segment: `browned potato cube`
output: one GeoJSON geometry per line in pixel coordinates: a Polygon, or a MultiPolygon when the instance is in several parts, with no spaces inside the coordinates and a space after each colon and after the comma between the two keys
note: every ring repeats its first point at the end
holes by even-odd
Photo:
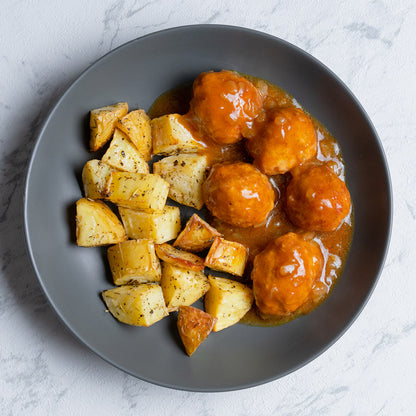
{"type": "Polygon", "coordinates": [[[110,176],[115,170],[111,166],[104,162],[96,159],[88,161],[84,166],[82,173],[82,180],[84,189],[85,197],[91,199],[100,199],[104,198],[106,184],[110,176]]]}
{"type": "Polygon", "coordinates": [[[161,288],[158,284],[147,283],[136,286],[130,285],[122,286],[102,292],[102,295],[108,309],[113,316],[121,322],[131,325],[148,327],[168,315],[161,288]]]}
{"type": "Polygon", "coordinates": [[[238,242],[228,241],[220,237],[215,237],[214,241],[205,260],[205,266],[218,271],[227,272],[237,276],[242,276],[244,272],[245,267],[248,257],[248,252],[246,247],[238,242]]]}
{"type": "Polygon", "coordinates": [[[154,211],[162,211],[165,205],[167,199],[169,188],[169,184],[158,175],[151,174],[124,172],[113,172],[110,177],[106,185],[105,195],[110,201],[120,206],[134,209],[154,211]]]}
{"type": "Polygon", "coordinates": [[[155,252],[155,247],[153,241],[148,239],[142,239],[138,240],[130,240],[122,242],[109,248],[107,252],[110,267],[115,285],[123,285],[131,283],[159,282],[161,278],[161,266],[155,252]]]}
{"type": "Polygon", "coordinates": [[[164,243],[165,244],[156,245],[156,253],[159,258],[164,261],[171,264],[184,268],[196,271],[202,271],[204,268],[204,260],[196,255],[188,252],[177,249],[172,246],[168,244],[164,243]]]}
{"type": "Polygon", "coordinates": [[[216,332],[235,324],[250,310],[254,300],[253,294],[251,289],[243,284],[229,279],[217,277],[209,276],[210,289],[205,296],[205,311],[217,319],[212,331],[216,332]]]}
{"type": "Polygon", "coordinates": [[[177,323],[178,331],[188,356],[191,356],[199,346],[208,336],[211,332],[216,321],[216,318],[201,310],[190,306],[180,306],[177,323]]]}
{"type": "Polygon", "coordinates": [[[127,240],[124,228],[120,221],[108,206],[104,202],[97,200],[91,200],[86,198],[82,198],[76,202],[76,233],[77,243],[79,246],[90,247],[114,244],[127,240]]]}
{"type": "Polygon", "coordinates": [[[162,262],[162,277],[160,282],[167,307],[169,311],[175,310],[180,306],[188,306],[192,304],[204,295],[209,290],[209,283],[207,278],[203,272],[198,272],[187,269],[165,262],[162,262]]]}
{"type": "Polygon", "coordinates": [[[153,145],[153,153],[156,154],[170,155],[178,153],[189,153],[196,152],[201,146],[194,138],[190,130],[186,126],[182,119],[183,116],[176,114],[169,114],[151,120],[153,145]]]}
{"type": "Polygon", "coordinates": [[[114,168],[123,171],[141,173],[149,173],[149,165],[143,158],[140,153],[123,132],[116,128],[110,145],[105,154],[103,155],[102,160],[114,168]]]}
{"type": "Polygon", "coordinates": [[[198,209],[202,208],[204,204],[202,194],[202,185],[206,177],[207,164],[207,160],[206,156],[195,155],[191,154],[182,154],[175,156],[170,156],[162,159],[153,165],[153,172],[158,174],[170,184],[169,197],[178,203],[198,209]]]}
{"type": "Polygon", "coordinates": [[[119,207],[119,212],[126,231],[129,238],[137,239],[142,238],[151,238],[155,243],[160,244],[173,239],[177,236],[181,228],[180,215],[180,208],[166,205],[160,212],[150,212],[135,210],[127,208],[119,207]]]}
{"type": "Polygon", "coordinates": [[[90,131],[91,129],[90,148],[92,151],[96,151],[104,145],[112,136],[118,119],[126,115],[128,111],[128,104],[124,102],[96,109],[95,109],[90,112],[90,131]]]}
{"type": "Polygon", "coordinates": [[[150,119],[142,108],[129,113],[122,118],[118,120],[116,125],[130,140],[135,146],[145,161],[149,161],[151,157],[152,145],[151,126],[150,119]]]}
{"type": "Polygon", "coordinates": [[[200,218],[197,214],[193,214],[191,218],[187,222],[185,227],[179,235],[173,245],[181,249],[193,252],[198,252],[210,247],[216,236],[222,236],[216,229],[212,227],[206,222],[200,218]]]}

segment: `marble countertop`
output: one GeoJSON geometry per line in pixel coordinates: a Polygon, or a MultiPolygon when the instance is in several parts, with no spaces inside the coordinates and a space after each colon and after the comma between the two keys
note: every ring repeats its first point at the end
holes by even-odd
{"type": "Polygon", "coordinates": [[[0,414],[5,415],[177,415],[414,415],[416,402],[416,280],[412,266],[416,247],[416,137],[416,3],[412,0],[370,0],[299,2],[286,0],[228,1],[156,0],[145,1],[103,0],[60,2],[3,0],[0,14],[0,245],[0,414]],[[365,309],[342,338],[310,364],[279,380],[243,391],[207,394],[176,391],[152,385],[125,374],[97,357],[68,332],[49,305],[38,284],[25,249],[22,215],[22,192],[26,167],[34,144],[34,135],[53,104],[73,80],[95,60],[112,49],[134,38],[165,28],[194,23],[213,23],[237,25],[255,29],[280,37],[302,48],[327,65],[346,83],[363,105],[376,127],[388,159],[394,193],[394,221],[389,253],[379,282],[365,309]]]}

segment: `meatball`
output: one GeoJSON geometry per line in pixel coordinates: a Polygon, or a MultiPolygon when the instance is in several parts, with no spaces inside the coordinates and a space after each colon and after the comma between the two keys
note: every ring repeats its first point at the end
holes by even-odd
{"type": "Polygon", "coordinates": [[[251,275],[253,282],[253,290],[257,306],[262,315],[273,315],[282,316],[287,315],[295,311],[308,300],[314,283],[321,275],[324,263],[323,255],[319,246],[313,241],[306,241],[296,233],[288,233],[271,242],[266,248],[254,258],[253,269],[251,275]]]}
{"type": "Polygon", "coordinates": [[[301,109],[294,107],[274,108],[269,112],[263,124],[254,138],[247,141],[246,145],[249,152],[254,158],[254,165],[267,175],[283,174],[290,170],[294,167],[312,158],[316,154],[317,148],[317,142],[314,128],[310,119],[301,109]]]}
{"type": "Polygon", "coordinates": [[[229,71],[223,71],[219,72],[206,72],[198,76],[193,85],[193,97],[190,104],[190,114],[195,117],[203,131],[213,140],[220,144],[230,144],[240,141],[245,134],[245,132],[251,125],[254,119],[261,110],[262,102],[260,94],[254,85],[245,78],[229,71]]]}
{"type": "Polygon", "coordinates": [[[214,165],[208,177],[203,186],[203,195],[204,201],[209,211],[216,217],[229,224],[242,227],[249,227],[263,223],[269,213],[274,208],[275,196],[274,191],[267,177],[249,163],[237,162],[235,163],[226,163],[214,165]]]}
{"type": "Polygon", "coordinates": [[[331,169],[324,165],[318,166],[311,166],[302,170],[299,174],[291,179],[286,191],[286,211],[288,216],[292,223],[306,230],[317,231],[332,231],[339,227],[345,217],[349,214],[351,206],[351,201],[349,192],[345,184],[331,169]]]}

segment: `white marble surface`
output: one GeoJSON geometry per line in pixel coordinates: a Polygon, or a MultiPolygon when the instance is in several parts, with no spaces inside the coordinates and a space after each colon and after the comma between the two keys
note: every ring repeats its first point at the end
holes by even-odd
{"type": "Polygon", "coordinates": [[[416,245],[416,136],[416,3],[412,0],[332,0],[304,1],[282,0],[211,1],[173,0],[128,1],[122,0],[60,1],[2,0],[0,12],[0,385],[0,415],[11,415],[270,415],[414,415],[416,411],[416,279],[413,262],[416,245]],[[33,134],[56,99],[84,68],[113,48],[129,40],[160,29],[194,23],[216,23],[238,25],[260,30],[282,38],[304,49],[323,62],[343,79],[364,106],[379,133],[389,162],[394,192],[394,223],[391,244],[384,271],[368,304],[354,324],[338,342],[312,363],[284,378],[252,389],[227,393],[205,394],[175,391],[145,383],[121,372],[100,359],[70,335],[50,308],[37,283],[25,251],[21,216],[24,173],[33,145],[33,134]]]}

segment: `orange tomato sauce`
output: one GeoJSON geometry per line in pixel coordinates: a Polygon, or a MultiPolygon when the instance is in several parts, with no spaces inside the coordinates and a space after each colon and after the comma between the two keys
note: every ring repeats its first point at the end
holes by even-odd
{"type": "MultiPolygon", "coordinates": [[[[309,232],[298,228],[289,221],[285,212],[285,193],[286,187],[291,177],[289,173],[269,177],[276,194],[276,204],[264,223],[256,227],[243,228],[230,225],[208,214],[206,220],[229,240],[240,242],[248,248],[249,256],[246,272],[241,281],[251,286],[250,274],[254,257],[264,249],[271,240],[289,232],[303,234],[317,242],[321,249],[324,259],[324,267],[321,277],[315,281],[309,298],[300,308],[290,315],[265,319],[260,318],[255,305],[240,322],[251,325],[262,326],[273,326],[285,323],[299,316],[309,313],[327,297],[340,275],[346,260],[352,238],[353,228],[353,217],[352,210],[335,231],[327,232],[309,232]]],[[[245,149],[244,140],[230,145],[220,145],[206,137],[200,130],[195,128],[195,121],[188,117],[184,122],[202,146],[200,153],[207,156],[209,165],[226,161],[238,161],[251,162],[252,158],[245,149]]],[[[319,121],[315,119],[302,108],[310,117],[313,123],[317,140],[317,155],[306,163],[324,163],[332,169],[341,179],[345,180],[344,170],[345,168],[339,145],[335,139],[319,121]]],[[[189,103],[192,97],[192,85],[186,85],[166,92],[155,100],[148,113],[151,118],[173,113],[187,114],[189,110],[189,103]]],[[[264,112],[273,108],[291,105],[300,106],[295,99],[282,89],[264,80],[244,74],[244,76],[258,88],[263,99],[263,106],[264,112]]],[[[264,116],[260,113],[259,120],[264,116]]]]}

